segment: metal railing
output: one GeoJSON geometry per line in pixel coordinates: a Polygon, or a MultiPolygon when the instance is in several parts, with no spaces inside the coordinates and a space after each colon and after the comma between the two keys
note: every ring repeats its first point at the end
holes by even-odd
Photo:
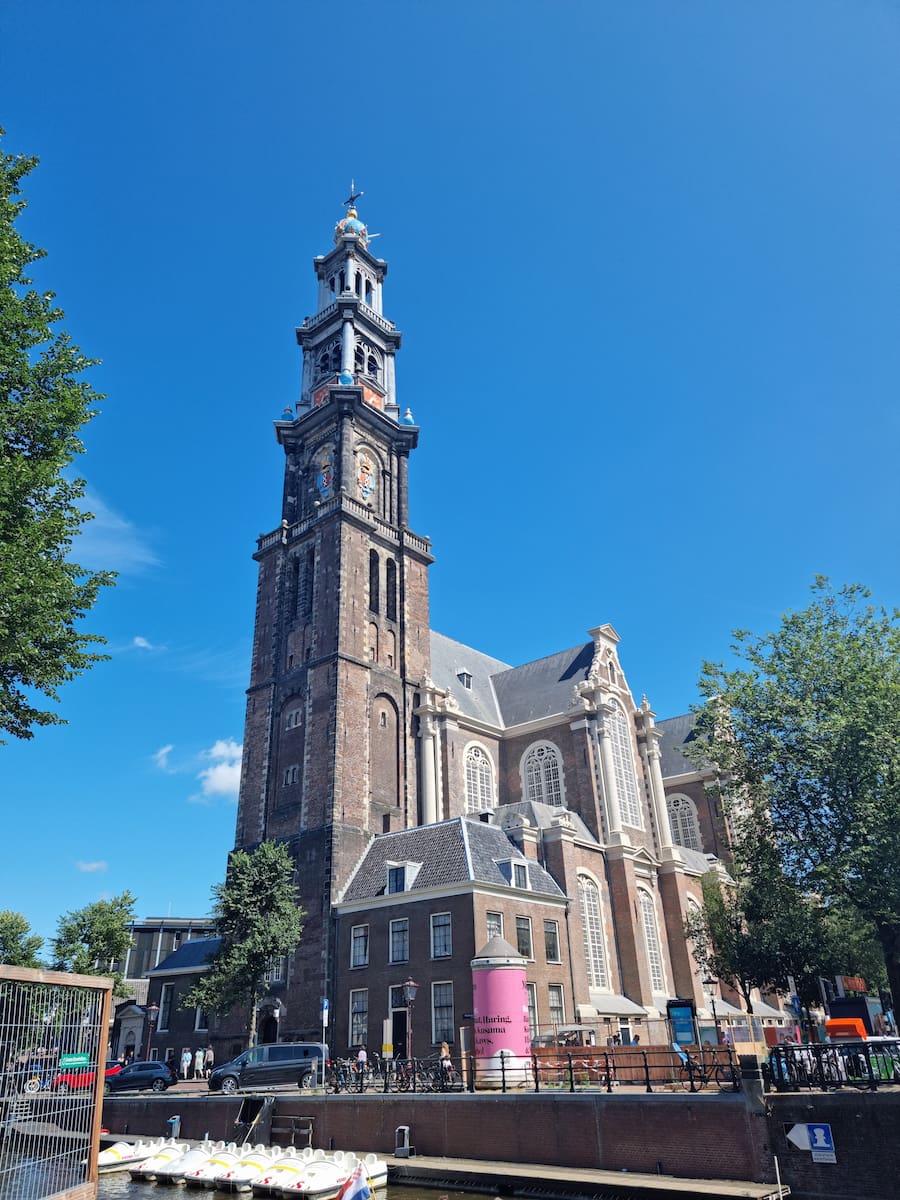
{"type": "Polygon", "coordinates": [[[97,1163],[112,980],[99,978],[0,966],[0,1194],[7,1200],[39,1200],[52,1195],[96,1193],[97,1163]]]}
{"type": "Polygon", "coordinates": [[[900,1039],[794,1045],[789,1044],[773,1047],[763,1070],[763,1077],[769,1089],[778,1091],[825,1090],[852,1087],[865,1090],[875,1090],[900,1083],[900,1039]]]}

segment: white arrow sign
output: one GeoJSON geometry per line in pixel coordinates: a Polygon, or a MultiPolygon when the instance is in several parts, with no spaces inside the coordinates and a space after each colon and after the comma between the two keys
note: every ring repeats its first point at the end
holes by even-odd
{"type": "Polygon", "coordinates": [[[787,1133],[787,1140],[800,1149],[805,1150],[810,1150],[809,1126],[805,1124],[795,1124],[787,1133]]]}

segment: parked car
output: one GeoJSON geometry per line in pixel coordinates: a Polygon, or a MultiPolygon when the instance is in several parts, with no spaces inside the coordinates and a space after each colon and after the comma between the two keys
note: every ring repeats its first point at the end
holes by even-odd
{"type": "Polygon", "coordinates": [[[166,1063],[159,1061],[144,1062],[137,1061],[108,1076],[105,1081],[105,1093],[136,1089],[141,1090],[150,1089],[156,1092],[163,1092],[178,1081],[177,1073],[166,1063]]]}
{"type": "MultiPolygon", "coordinates": [[[[83,1089],[92,1086],[94,1081],[94,1069],[85,1070],[65,1071],[57,1074],[50,1084],[51,1089],[63,1093],[73,1090],[83,1089]]],[[[105,1070],[105,1077],[108,1078],[112,1075],[117,1074],[123,1069],[123,1064],[115,1060],[107,1060],[105,1070]]]]}
{"type": "Polygon", "coordinates": [[[323,1066],[329,1056],[328,1046],[323,1043],[273,1043],[248,1049],[234,1059],[213,1069],[209,1077],[208,1084],[210,1090],[232,1093],[239,1089],[264,1088],[280,1083],[292,1083],[302,1088],[311,1087],[322,1076],[323,1066]]]}

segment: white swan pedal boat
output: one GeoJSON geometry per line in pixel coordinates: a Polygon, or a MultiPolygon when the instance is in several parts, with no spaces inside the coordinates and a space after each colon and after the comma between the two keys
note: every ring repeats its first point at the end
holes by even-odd
{"type": "Polygon", "coordinates": [[[118,1141],[100,1151],[98,1155],[98,1167],[99,1173],[104,1174],[126,1170],[144,1161],[158,1151],[163,1144],[164,1139],[159,1138],[149,1141],[130,1142],[126,1141],[118,1141]]]}
{"type": "Polygon", "coordinates": [[[185,1175],[203,1164],[226,1145],[223,1140],[213,1141],[207,1139],[197,1145],[187,1149],[183,1155],[158,1168],[155,1175],[157,1184],[166,1185],[177,1185],[183,1183],[185,1175]]]}
{"type": "Polygon", "coordinates": [[[169,1163],[183,1156],[189,1148],[188,1142],[178,1142],[173,1139],[165,1139],[155,1153],[130,1168],[131,1177],[135,1180],[155,1180],[157,1168],[163,1168],[169,1163]]]}

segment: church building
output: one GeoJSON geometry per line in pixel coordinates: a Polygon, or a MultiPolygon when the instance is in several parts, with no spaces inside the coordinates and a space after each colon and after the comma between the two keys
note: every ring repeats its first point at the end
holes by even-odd
{"type": "Polygon", "coordinates": [[[301,399],[274,427],[285,456],[281,519],[257,544],[258,590],[235,846],[250,851],[266,839],[284,840],[294,855],[306,929],[296,955],[272,968],[272,988],[260,1014],[261,1040],[320,1038],[323,1000],[329,1000],[329,1040],[338,1054],[362,1042],[379,1049],[386,1027],[395,1046],[426,1056],[444,1039],[452,1044],[472,1002],[470,960],[493,938],[500,935],[526,959],[532,1035],[572,1025],[628,1039],[665,1013],[667,998],[692,996],[702,1013],[706,1003],[699,973],[683,936],[683,919],[701,897],[700,877],[718,865],[725,832],[720,814],[681,749],[690,732],[690,717],[658,722],[646,698],[634,704],[612,624],[600,623],[575,645],[534,662],[513,666],[431,629],[429,614],[430,541],[411,530],[408,463],[420,433],[398,395],[395,361],[402,334],[384,314],[386,263],[372,254],[352,196],[328,254],[316,258],[317,310],[295,331],[302,354],[301,399]]]}

